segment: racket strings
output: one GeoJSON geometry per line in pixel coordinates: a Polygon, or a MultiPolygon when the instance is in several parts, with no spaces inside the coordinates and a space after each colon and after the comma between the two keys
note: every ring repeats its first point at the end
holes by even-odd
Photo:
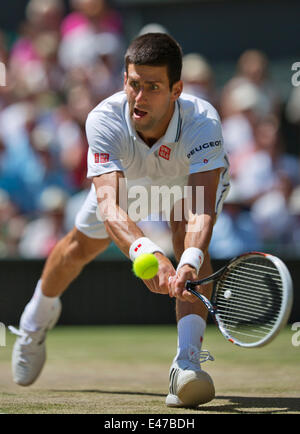
{"type": "MultiPolygon", "coordinates": [[[[252,289],[251,294],[248,294],[249,284],[254,285],[249,281],[248,283],[244,282],[239,282],[229,279],[225,281],[222,287],[225,289],[233,290],[244,290],[246,297],[247,295],[253,300],[254,295],[258,299],[266,300],[265,299],[265,290],[270,291],[272,290],[276,292],[278,288],[278,285],[260,286],[256,285],[252,289]]],[[[281,292],[280,291],[278,295],[281,299],[281,292]]],[[[280,298],[277,303],[280,304],[280,298]]]]}
{"type": "Polygon", "coordinates": [[[257,285],[261,287],[269,287],[270,285],[266,283],[266,275],[268,280],[273,282],[273,286],[278,287],[276,286],[282,282],[278,274],[270,273],[266,271],[262,272],[261,271],[257,272],[253,267],[249,268],[241,267],[236,266],[236,268],[230,271],[225,280],[230,280],[234,281],[239,280],[243,281],[243,277],[247,279],[247,283],[252,282],[257,285]]]}
{"type": "MultiPolygon", "coordinates": [[[[263,291],[254,291],[250,294],[247,293],[247,289],[248,288],[237,285],[224,285],[224,290],[227,290],[231,292],[229,293],[234,293],[238,291],[244,290],[245,293],[243,299],[247,302],[251,302],[252,305],[258,304],[262,305],[262,301],[267,307],[270,301],[266,296],[262,296],[262,292],[265,292],[263,291]]],[[[272,299],[272,304],[280,306],[281,302],[281,295],[279,295],[277,299],[272,299]]]]}
{"type": "Polygon", "coordinates": [[[282,297],[282,284],[280,275],[273,263],[263,257],[257,258],[243,260],[228,270],[222,279],[220,279],[217,285],[217,293],[216,302],[218,313],[223,325],[233,338],[239,339],[243,338],[243,341],[250,343],[262,338],[268,334],[272,330],[280,312],[282,297]]]}
{"type": "MultiPolygon", "coordinates": [[[[262,297],[261,292],[254,292],[250,295],[245,293],[242,300],[237,300],[234,297],[231,302],[231,306],[238,302],[247,306],[255,308],[259,307],[262,311],[264,309],[269,311],[270,301],[263,296],[262,297]]],[[[241,289],[236,284],[235,286],[225,285],[223,286],[224,292],[228,290],[232,293],[233,291],[241,289]]],[[[279,294],[278,299],[272,300],[272,305],[280,308],[281,304],[281,296],[279,294]]],[[[227,306],[227,301],[224,299],[222,302],[222,298],[219,298],[219,306],[223,305],[227,306]]]]}
{"type": "MultiPolygon", "coordinates": [[[[241,320],[246,318],[248,316],[250,319],[257,316],[257,309],[258,309],[265,314],[265,317],[269,317],[271,321],[274,317],[268,308],[263,308],[258,304],[257,303],[254,305],[250,306],[246,303],[233,301],[231,306],[235,309],[239,309],[240,307],[243,309],[243,313],[240,317],[241,320]]],[[[219,304],[218,302],[218,308],[219,312],[222,307],[227,308],[228,304],[220,302],[219,304]]],[[[235,316],[238,317],[238,315],[235,316]]]]}

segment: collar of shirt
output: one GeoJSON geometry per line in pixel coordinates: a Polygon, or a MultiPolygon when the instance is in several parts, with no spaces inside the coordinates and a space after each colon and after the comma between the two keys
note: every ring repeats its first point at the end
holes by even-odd
{"type": "MultiPolygon", "coordinates": [[[[146,152],[149,154],[154,153],[162,145],[170,144],[178,142],[180,136],[182,123],[182,119],[180,111],[180,105],[178,101],[176,101],[173,115],[170,121],[166,133],[146,152]]],[[[142,139],[138,134],[132,124],[129,113],[129,107],[126,101],[125,114],[126,121],[129,131],[130,135],[135,143],[139,142],[140,143],[148,147],[142,139]]]]}

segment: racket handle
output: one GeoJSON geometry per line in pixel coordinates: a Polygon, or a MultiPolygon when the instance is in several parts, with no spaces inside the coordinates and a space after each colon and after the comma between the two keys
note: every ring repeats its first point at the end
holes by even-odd
{"type": "MultiPolygon", "coordinates": [[[[210,313],[211,315],[215,316],[215,309],[209,300],[202,294],[201,294],[193,289],[192,287],[186,286],[186,288],[188,291],[194,295],[199,299],[200,299],[210,313]]],[[[187,280],[186,284],[187,285],[187,282],[190,282],[188,281],[187,280]]]]}

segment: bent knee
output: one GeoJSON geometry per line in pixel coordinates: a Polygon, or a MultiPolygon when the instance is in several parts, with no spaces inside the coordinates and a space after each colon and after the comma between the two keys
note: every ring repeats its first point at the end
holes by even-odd
{"type": "Polygon", "coordinates": [[[89,238],[80,232],[75,228],[66,236],[66,247],[63,253],[63,260],[66,265],[77,266],[83,266],[91,261],[108,247],[110,243],[110,239],[93,239],[89,238]]]}

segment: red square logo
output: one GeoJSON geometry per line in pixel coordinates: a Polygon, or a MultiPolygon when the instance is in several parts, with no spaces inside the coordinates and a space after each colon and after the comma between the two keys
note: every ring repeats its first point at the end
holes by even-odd
{"type": "Polygon", "coordinates": [[[95,161],[95,163],[99,163],[99,153],[95,153],[94,155],[95,161]]]}
{"type": "Polygon", "coordinates": [[[101,153],[100,156],[100,162],[101,164],[106,163],[109,161],[109,154],[107,153],[101,153]]]}
{"type": "Polygon", "coordinates": [[[138,244],[138,245],[134,250],[136,253],[142,245],[143,244],[138,244]]]}
{"type": "Polygon", "coordinates": [[[170,156],[171,150],[170,148],[164,145],[162,145],[159,150],[159,156],[167,160],[169,160],[170,156]]]}

